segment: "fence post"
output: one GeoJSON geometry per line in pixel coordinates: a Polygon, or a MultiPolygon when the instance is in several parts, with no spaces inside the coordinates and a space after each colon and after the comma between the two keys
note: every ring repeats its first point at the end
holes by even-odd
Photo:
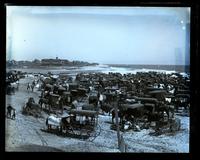
{"type": "Polygon", "coordinates": [[[114,102],[115,113],[115,117],[117,130],[118,144],[118,148],[120,148],[120,133],[119,129],[118,116],[118,110],[117,112],[118,109],[117,104],[118,103],[114,102]]]}

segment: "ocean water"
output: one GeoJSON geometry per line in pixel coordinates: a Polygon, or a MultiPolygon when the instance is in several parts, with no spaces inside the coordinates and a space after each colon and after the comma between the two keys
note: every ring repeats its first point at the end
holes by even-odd
{"type": "MultiPolygon", "coordinates": [[[[140,65],[139,67],[131,66],[120,66],[104,65],[98,65],[96,66],[90,66],[82,67],[81,70],[83,72],[99,72],[106,73],[108,74],[109,72],[125,74],[131,73],[132,74],[136,74],[138,72],[146,72],[153,71],[155,72],[167,74],[176,73],[178,72],[179,73],[183,76],[185,77],[189,77],[189,73],[186,72],[182,70],[182,72],[174,70],[170,70],[170,69],[167,65],[166,70],[164,69],[157,69],[154,67],[143,66],[146,68],[144,68],[140,65]],[[155,69],[150,69],[153,68],[155,69]]],[[[162,68],[164,68],[163,65],[162,68]]]]}
{"type": "Polygon", "coordinates": [[[54,74],[64,73],[69,75],[74,76],[79,73],[83,72],[84,73],[94,73],[98,72],[107,73],[111,72],[115,73],[128,74],[128,73],[135,74],[138,72],[146,72],[153,71],[161,73],[169,74],[173,73],[178,72],[184,76],[188,76],[188,75],[183,69],[179,71],[175,70],[175,67],[163,66],[162,67],[158,66],[148,65],[109,65],[102,64],[93,66],[75,67],[69,67],[65,66],[63,67],[51,67],[33,68],[19,68],[15,70],[17,70],[29,73],[46,73],[50,72],[54,74]],[[161,68],[163,69],[160,69],[161,68]],[[180,72],[181,71],[183,72],[180,72]]]}

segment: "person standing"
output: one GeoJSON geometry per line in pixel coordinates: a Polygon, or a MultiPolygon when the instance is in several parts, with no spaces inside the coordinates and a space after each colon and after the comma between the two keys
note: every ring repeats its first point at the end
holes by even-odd
{"type": "Polygon", "coordinates": [[[13,109],[13,113],[11,118],[14,120],[16,116],[16,111],[13,107],[12,111],[13,109]]]}
{"type": "Polygon", "coordinates": [[[10,104],[7,108],[7,117],[11,118],[11,112],[13,108],[10,104]]]}
{"type": "Polygon", "coordinates": [[[28,83],[27,88],[28,91],[30,88],[30,83],[28,83]]]}

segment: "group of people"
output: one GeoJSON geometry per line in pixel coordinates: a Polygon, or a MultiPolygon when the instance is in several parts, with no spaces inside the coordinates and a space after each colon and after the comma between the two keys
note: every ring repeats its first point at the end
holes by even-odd
{"type": "Polygon", "coordinates": [[[36,84],[35,80],[31,83],[33,84],[28,83],[27,88],[27,90],[30,90],[31,89],[33,93],[34,88],[36,84]]]}
{"type": "Polygon", "coordinates": [[[16,111],[15,108],[14,108],[10,105],[8,105],[7,110],[7,117],[13,119],[15,119],[16,115],[16,111]]]}

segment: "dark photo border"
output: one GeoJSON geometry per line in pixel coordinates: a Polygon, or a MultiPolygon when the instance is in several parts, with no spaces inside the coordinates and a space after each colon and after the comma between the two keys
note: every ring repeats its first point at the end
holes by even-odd
{"type": "MultiPolygon", "coordinates": [[[[143,0],[139,1],[127,0],[93,0],[95,1],[87,0],[85,1],[81,0],[77,1],[77,0],[45,0],[5,0],[0,2],[0,19],[1,23],[0,32],[0,47],[1,59],[0,57],[1,70],[0,74],[1,80],[1,96],[0,100],[1,104],[0,110],[1,124],[0,134],[1,150],[7,158],[11,158],[10,155],[14,156],[20,153],[15,153],[5,152],[5,92],[5,88],[6,58],[6,5],[31,6],[128,6],[167,7],[191,7],[191,11],[190,44],[190,64],[191,94],[190,129],[190,153],[124,153],[126,154],[120,153],[53,153],[39,153],[38,156],[47,159],[47,158],[57,159],[61,156],[65,159],[96,159],[96,158],[103,159],[116,159],[149,160],[149,159],[156,160],[169,160],[173,159],[180,160],[188,160],[196,158],[198,148],[195,143],[199,139],[197,129],[199,116],[198,115],[198,107],[199,84],[200,81],[199,76],[199,50],[198,46],[199,40],[198,34],[199,22],[199,5],[196,3],[188,0],[178,1],[174,0],[162,1],[149,0],[151,1],[143,0]]],[[[28,153],[19,155],[19,156],[15,158],[26,159],[32,158],[32,154],[34,159],[36,154],[35,152],[29,154],[28,153]]]]}

